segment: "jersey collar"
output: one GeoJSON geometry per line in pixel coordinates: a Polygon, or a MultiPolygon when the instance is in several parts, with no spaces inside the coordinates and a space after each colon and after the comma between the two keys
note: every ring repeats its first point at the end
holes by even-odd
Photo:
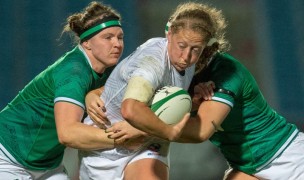
{"type": "Polygon", "coordinates": [[[92,65],[88,56],[82,46],[79,44],[78,47],[80,50],[84,55],[87,61],[91,68],[92,68],[92,65]]]}

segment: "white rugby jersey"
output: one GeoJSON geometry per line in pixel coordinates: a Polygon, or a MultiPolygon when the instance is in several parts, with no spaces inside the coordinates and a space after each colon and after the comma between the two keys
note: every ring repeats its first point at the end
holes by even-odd
{"type": "Polygon", "coordinates": [[[135,76],[139,76],[149,81],[155,91],[165,86],[177,86],[187,90],[189,86],[195,71],[195,66],[193,65],[185,70],[185,72],[182,76],[170,63],[167,50],[167,38],[152,38],[140,46],[130,55],[121,61],[115,68],[108,79],[105,85],[105,89],[102,94],[101,98],[105,104],[107,110],[106,114],[108,119],[110,120],[112,124],[123,119],[120,112],[121,105],[125,92],[128,82],[130,78],[135,76]]]}

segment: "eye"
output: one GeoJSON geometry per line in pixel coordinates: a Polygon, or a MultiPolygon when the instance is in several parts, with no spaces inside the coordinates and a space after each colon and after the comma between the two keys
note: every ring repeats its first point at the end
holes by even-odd
{"type": "Polygon", "coordinates": [[[119,41],[120,40],[123,40],[124,36],[122,35],[120,36],[118,36],[119,41]]]}
{"type": "Polygon", "coordinates": [[[192,52],[196,55],[200,55],[200,54],[202,50],[201,48],[195,47],[193,49],[192,47],[192,52]]]}
{"type": "Polygon", "coordinates": [[[107,34],[104,34],[100,37],[107,40],[111,40],[113,37],[114,36],[110,33],[105,33],[107,34]]]}
{"type": "Polygon", "coordinates": [[[182,43],[179,43],[178,45],[180,49],[185,49],[186,47],[187,46],[182,43]]]}
{"type": "Polygon", "coordinates": [[[105,39],[109,40],[113,37],[112,36],[108,35],[104,37],[105,39]]]}
{"type": "Polygon", "coordinates": [[[198,54],[200,53],[200,49],[198,48],[193,48],[192,51],[193,53],[198,54]]]}

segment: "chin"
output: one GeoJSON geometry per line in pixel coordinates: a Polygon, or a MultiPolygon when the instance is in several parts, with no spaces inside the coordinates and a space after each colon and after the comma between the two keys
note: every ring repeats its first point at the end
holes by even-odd
{"type": "Polygon", "coordinates": [[[188,67],[183,68],[178,66],[174,66],[175,69],[179,72],[183,71],[188,67]]]}
{"type": "Polygon", "coordinates": [[[106,64],[110,67],[116,65],[118,63],[118,59],[111,61],[106,64]]]}

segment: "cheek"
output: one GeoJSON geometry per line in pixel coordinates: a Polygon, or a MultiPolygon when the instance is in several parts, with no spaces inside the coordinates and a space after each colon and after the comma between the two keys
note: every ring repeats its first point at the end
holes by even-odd
{"type": "Polygon", "coordinates": [[[180,49],[176,47],[172,47],[171,50],[171,56],[176,59],[179,59],[182,55],[182,53],[180,49]]]}
{"type": "Polygon", "coordinates": [[[171,63],[172,62],[174,63],[178,62],[180,58],[179,53],[178,53],[175,51],[173,51],[170,56],[171,63]]]}
{"type": "Polygon", "coordinates": [[[192,57],[190,62],[191,66],[192,64],[196,64],[199,60],[199,57],[192,57]]]}
{"type": "Polygon", "coordinates": [[[105,49],[101,48],[96,48],[94,52],[93,53],[93,54],[96,58],[97,59],[101,60],[107,57],[107,55],[105,49]]]}

